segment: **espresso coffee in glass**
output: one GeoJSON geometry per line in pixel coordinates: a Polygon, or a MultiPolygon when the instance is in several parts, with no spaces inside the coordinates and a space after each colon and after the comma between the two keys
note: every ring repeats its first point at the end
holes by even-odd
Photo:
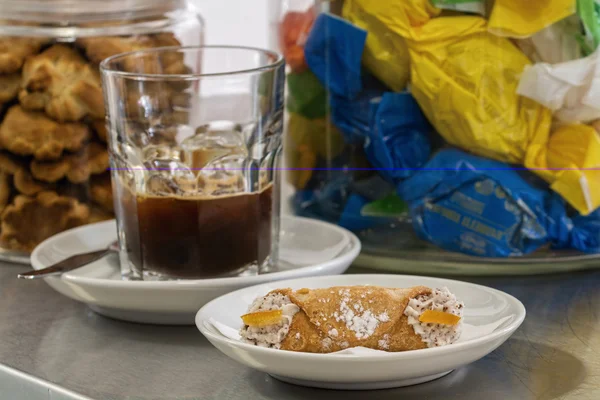
{"type": "Polygon", "coordinates": [[[284,74],[284,62],[277,53],[251,48],[225,47],[202,47],[198,48],[166,48],[128,53],[107,59],[102,65],[108,121],[111,163],[120,249],[120,260],[123,278],[151,280],[213,278],[268,271],[276,261],[279,229],[278,168],[281,152],[284,74]],[[189,73],[174,75],[168,73],[174,66],[183,64],[189,73]]]}

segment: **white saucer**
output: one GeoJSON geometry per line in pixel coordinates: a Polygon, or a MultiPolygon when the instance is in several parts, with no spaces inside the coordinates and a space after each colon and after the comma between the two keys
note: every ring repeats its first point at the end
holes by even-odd
{"type": "Polygon", "coordinates": [[[243,289],[230,293],[212,301],[203,307],[196,316],[196,325],[212,344],[229,357],[247,366],[267,373],[278,379],[299,385],[331,389],[364,390],[391,388],[418,384],[442,377],[455,369],[480,359],[493,351],[510,337],[525,319],[525,308],[521,302],[504,292],[474,284],[444,279],[413,276],[391,275],[343,275],[341,276],[315,277],[282,281],[243,289]],[[377,285],[391,287],[409,287],[419,285],[431,287],[447,287],[465,304],[463,333],[458,342],[447,346],[397,353],[389,353],[364,349],[352,349],[333,354],[310,354],[257,347],[226,336],[222,332],[236,333],[229,328],[241,328],[240,316],[246,313],[248,305],[253,299],[276,288],[289,287],[294,289],[331,287],[339,285],[377,285]],[[220,325],[218,330],[213,323],[220,325]]]}
{"type": "MultiPolygon", "coordinates": [[[[60,277],[50,277],[45,279],[50,286],[65,296],[86,303],[96,312],[114,318],[136,322],[160,324],[194,324],[194,316],[198,309],[212,299],[240,288],[273,281],[292,278],[338,274],[344,273],[360,252],[360,243],[356,236],[340,227],[320,221],[295,217],[286,217],[281,220],[280,258],[285,261],[278,272],[260,275],[198,280],[162,281],[121,281],[118,257],[114,254],[78,269],[64,274],[60,277]]],[[[96,250],[105,247],[116,239],[116,221],[108,221],[76,228],[59,234],[44,241],[32,252],[31,261],[34,269],[44,268],[73,254],[96,250]]]]}

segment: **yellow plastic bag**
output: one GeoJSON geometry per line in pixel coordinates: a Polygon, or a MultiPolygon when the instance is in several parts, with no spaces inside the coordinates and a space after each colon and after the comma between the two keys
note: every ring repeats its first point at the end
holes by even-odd
{"type": "Polygon", "coordinates": [[[370,72],[394,91],[401,91],[405,89],[409,79],[410,70],[408,49],[404,37],[411,37],[413,33],[413,28],[425,24],[433,17],[439,15],[440,10],[430,4],[430,0],[406,0],[402,1],[390,0],[345,0],[341,15],[352,23],[368,32],[363,58],[363,64],[370,72]]]}
{"type": "Polygon", "coordinates": [[[408,83],[410,71],[409,55],[407,45],[403,38],[390,30],[373,16],[363,10],[358,1],[349,0],[345,2],[342,12],[342,16],[355,25],[367,31],[368,33],[362,59],[363,65],[376,77],[394,91],[403,91],[408,83]]]}
{"type": "Polygon", "coordinates": [[[290,113],[288,125],[288,133],[287,137],[292,141],[292,148],[296,145],[305,145],[316,154],[325,159],[331,159],[336,157],[342,153],[344,148],[344,139],[341,133],[327,118],[309,119],[295,113],[290,113]]]}
{"type": "Polygon", "coordinates": [[[441,10],[433,6],[429,0],[345,0],[344,8],[362,9],[390,30],[403,37],[412,37],[414,31],[414,27],[422,26],[434,17],[440,14],[441,10]]]}
{"type": "Polygon", "coordinates": [[[313,175],[313,170],[316,166],[318,157],[329,161],[342,153],[344,149],[344,140],[342,134],[326,118],[312,119],[305,118],[295,113],[290,113],[289,121],[287,125],[288,133],[286,137],[287,142],[285,148],[286,152],[287,168],[290,169],[286,175],[288,182],[298,189],[303,189],[313,175]]]}
{"type": "Polygon", "coordinates": [[[575,13],[576,11],[576,0],[496,0],[489,21],[489,31],[500,36],[506,36],[516,38],[523,38],[528,37],[557,22],[575,13]]]}
{"type": "Polygon", "coordinates": [[[479,17],[441,17],[433,19],[418,30],[418,40],[407,40],[411,57],[411,91],[428,119],[447,142],[478,155],[509,163],[523,163],[531,145],[546,146],[552,118],[550,111],[531,100],[517,95],[516,90],[521,72],[531,63],[510,41],[487,32],[486,21],[479,17]]]}
{"type": "Polygon", "coordinates": [[[305,145],[299,145],[291,152],[286,157],[287,167],[286,180],[297,189],[304,189],[311,178],[313,174],[313,170],[316,166],[317,162],[316,154],[305,145]]]}
{"type": "Polygon", "coordinates": [[[573,124],[559,127],[556,131],[552,133],[546,147],[540,151],[537,157],[526,161],[525,166],[533,170],[551,184],[551,188],[558,193],[582,215],[587,215],[600,206],[600,136],[596,130],[590,126],[573,124]]]}

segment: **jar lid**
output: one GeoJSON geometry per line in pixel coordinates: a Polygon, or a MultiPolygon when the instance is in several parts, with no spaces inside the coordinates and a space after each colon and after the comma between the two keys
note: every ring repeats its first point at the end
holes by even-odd
{"type": "Polygon", "coordinates": [[[97,21],[113,21],[118,20],[146,18],[185,8],[187,4],[186,0],[0,0],[0,14],[2,19],[29,22],[54,23],[75,23],[97,21]]]}

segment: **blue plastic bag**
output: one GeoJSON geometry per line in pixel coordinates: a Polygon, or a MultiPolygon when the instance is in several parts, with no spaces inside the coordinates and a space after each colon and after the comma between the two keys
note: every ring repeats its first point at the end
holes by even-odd
{"type": "Polygon", "coordinates": [[[384,94],[381,100],[375,108],[375,112],[370,125],[364,147],[368,159],[374,167],[378,168],[381,175],[389,181],[395,183],[412,175],[428,161],[431,151],[431,147],[429,139],[429,134],[433,129],[420,109],[414,98],[409,92],[395,93],[388,92],[384,94]]]}
{"type": "Polygon", "coordinates": [[[331,119],[335,126],[343,132],[346,142],[364,144],[369,162],[378,169],[381,175],[389,181],[395,184],[401,179],[407,178],[418,168],[425,164],[430,154],[429,134],[432,128],[418,106],[411,94],[407,92],[393,93],[374,77],[361,71],[361,60],[366,38],[365,31],[337,17],[327,14],[321,14],[317,19],[305,46],[305,55],[308,66],[326,88],[331,92],[330,99],[331,119]]]}
{"type": "Polygon", "coordinates": [[[347,98],[354,98],[362,90],[361,71],[361,61],[368,31],[363,30],[340,18],[329,14],[322,14],[317,17],[304,47],[305,58],[310,70],[315,74],[322,84],[335,94],[347,98]]]}
{"type": "Polygon", "coordinates": [[[321,219],[333,223],[337,223],[344,209],[350,195],[349,191],[349,187],[351,183],[351,177],[343,174],[329,180],[323,185],[307,190],[301,190],[296,192],[292,200],[292,206],[296,214],[305,217],[321,219]]]}
{"type": "Polygon", "coordinates": [[[364,88],[356,97],[352,98],[341,96],[331,93],[329,102],[332,122],[342,133],[347,143],[359,144],[363,143],[369,131],[379,104],[387,88],[369,75],[365,75],[364,80],[364,88]]]}
{"type": "Polygon", "coordinates": [[[451,149],[439,151],[422,170],[398,185],[398,193],[409,205],[414,228],[418,235],[444,249],[485,257],[505,257],[526,255],[547,244],[557,248],[570,248],[589,253],[600,253],[600,211],[586,217],[569,218],[563,198],[542,186],[532,185],[529,179],[524,179],[521,174],[506,164],[474,156],[458,150],[451,149]]]}
{"type": "Polygon", "coordinates": [[[362,208],[370,202],[367,198],[366,198],[357,194],[351,194],[346,203],[338,224],[340,226],[354,232],[367,229],[384,224],[389,221],[386,218],[365,216],[361,214],[362,208]]]}

